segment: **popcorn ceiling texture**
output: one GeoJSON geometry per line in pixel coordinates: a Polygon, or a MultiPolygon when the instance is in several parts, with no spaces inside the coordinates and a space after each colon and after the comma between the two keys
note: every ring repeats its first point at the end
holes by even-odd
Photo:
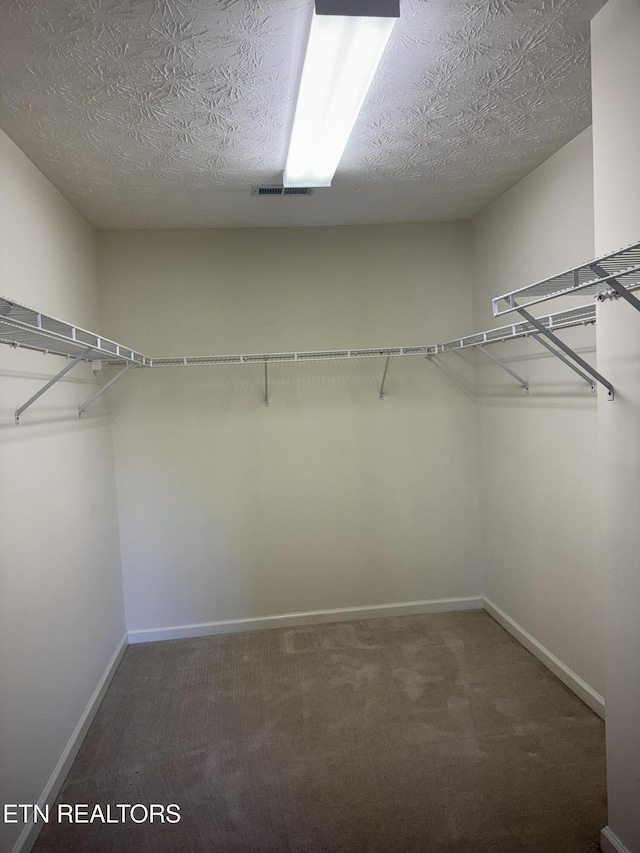
{"type": "Polygon", "coordinates": [[[3,0],[0,9],[0,125],[62,192],[96,227],[141,228],[332,224],[467,219],[590,124],[589,20],[605,3],[598,0],[401,0],[401,16],[332,186],[306,198],[251,198],[250,184],[279,182],[283,170],[312,6],[311,0],[3,0]]]}

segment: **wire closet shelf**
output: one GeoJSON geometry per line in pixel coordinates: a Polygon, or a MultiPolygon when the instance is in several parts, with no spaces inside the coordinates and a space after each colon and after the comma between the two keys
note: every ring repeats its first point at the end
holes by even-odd
{"type": "MultiPolygon", "coordinates": [[[[412,345],[408,346],[250,354],[150,358],[130,348],[92,332],[4,298],[0,298],[0,342],[15,348],[22,348],[66,357],[69,361],[50,381],[14,412],[18,424],[21,414],[80,361],[91,362],[94,369],[118,369],[117,373],[77,408],[79,417],[100,396],[131,368],[154,368],[261,364],[264,368],[265,405],[269,405],[268,368],[270,364],[349,359],[386,358],[379,396],[382,400],[390,358],[416,356],[428,358],[451,351],[476,347],[521,384],[528,391],[528,383],[498,359],[484,350],[484,346],[536,334],[536,326],[526,321],[512,324],[432,345],[412,345]]],[[[544,328],[556,330],[595,322],[595,305],[585,305],[541,318],[544,328]]]]}
{"type": "MultiPolygon", "coordinates": [[[[104,368],[115,368],[127,365],[146,368],[281,363],[350,359],[415,356],[427,357],[454,350],[511,340],[535,333],[535,327],[526,320],[436,344],[370,348],[222,355],[184,356],[152,358],[107,338],[0,297],[0,342],[7,345],[71,358],[80,356],[82,361],[97,362],[104,368]]],[[[560,329],[595,322],[595,305],[588,304],[543,317],[541,321],[547,328],[560,329]]]]}
{"type": "MultiPolygon", "coordinates": [[[[191,366],[296,363],[315,361],[414,356],[428,357],[451,351],[506,341],[527,336],[537,331],[527,320],[436,344],[373,348],[283,352],[205,356],[184,356],[147,359],[145,366],[150,368],[191,366]]],[[[595,305],[588,304],[544,317],[542,321],[548,328],[559,329],[595,323],[595,305]]],[[[116,367],[118,363],[106,360],[104,367],[116,367]]]]}
{"type": "Polygon", "coordinates": [[[494,298],[492,302],[494,316],[501,316],[515,311],[526,321],[535,326],[539,335],[538,340],[577,373],[593,383],[598,383],[606,389],[609,402],[615,398],[613,384],[601,374],[575,351],[555,336],[555,331],[545,326],[541,318],[534,317],[530,312],[531,307],[562,297],[586,294],[595,296],[598,301],[621,298],[637,310],[640,310],[640,301],[633,291],[640,287],[640,241],[551,277],[494,298]],[[552,343],[558,348],[553,350],[552,343]]]}
{"type": "Polygon", "coordinates": [[[102,359],[108,359],[115,365],[133,364],[143,366],[147,363],[146,357],[132,349],[89,331],[4,298],[0,297],[0,343],[51,354],[69,357],[81,356],[82,361],[94,361],[102,359]]]}
{"type": "Polygon", "coordinates": [[[564,296],[581,295],[591,295],[601,299],[615,295],[622,296],[640,309],[640,302],[630,293],[640,286],[640,242],[638,242],[551,277],[496,297],[492,301],[494,316],[499,316],[564,296]]]}

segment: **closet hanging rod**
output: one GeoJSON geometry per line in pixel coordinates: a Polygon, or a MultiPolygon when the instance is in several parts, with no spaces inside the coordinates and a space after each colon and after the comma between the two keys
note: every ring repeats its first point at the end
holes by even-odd
{"type": "Polygon", "coordinates": [[[563,296],[580,295],[592,295],[602,298],[621,289],[631,291],[640,287],[640,242],[638,242],[553,276],[496,297],[492,301],[494,316],[500,316],[516,310],[516,303],[525,308],[563,296]]]}

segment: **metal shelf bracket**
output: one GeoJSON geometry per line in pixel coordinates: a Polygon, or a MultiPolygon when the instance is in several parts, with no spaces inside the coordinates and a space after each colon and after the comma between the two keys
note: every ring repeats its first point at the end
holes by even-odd
{"type": "Polygon", "coordinates": [[[81,418],[84,411],[109,388],[134,365],[128,364],[118,372],[112,379],[107,382],[94,394],[78,407],[78,417],[81,418]]]}
{"type": "Polygon", "coordinates": [[[607,389],[607,399],[611,402],[614,398],[614,390],[613,385],[580,356],[524,308],[519,306],[511,295],[510,300],[511,307],[515,310],[538,330],[539,333],[551,341],[571,359],[579,365],[592,377],[607,389]]]}
{"type": "Polygon", "coordinates": [[[384,400],[384,388],[388,369],[390,361],[390,356],[387,356],[386,359],[380,388],[379,393],[379,400],[384,400]]]}
{"type": "Polygon", "coordinates": [[[265,407],[269,407],[270,405],[268,385],[268,364],[265,359],[264,366],[264,389],[265,387],[264,396],[264,403],[265,407]]]}
{"type": "Polygon", "coordinates": [[[578,375],[588,383],[591,393],[595,393],[596,389],[595,385],[592,379],[574,364],[560,352],[555,349],[545,340],[537,334],[533,334],[532,337],[540,344],[565,364],[578,375]]]}
{"type": "Polygon", "coordinates": [[[93,351],[93,347],[89,347],[73,359],[35,394],[20,407],[15,411],[15,423],[19,425],[21,414],[64,376],[81,361],[87,358],[89,354],[93,351]]]}
{"type": "Polygon", "coordinates": [[[524,387],[525,393],[529,393],[529,386],[527,381],[521,377],[514,371],[485,349],[481,344],[476,347],[488,358],[498,366],[509,374],[524,387]]]}

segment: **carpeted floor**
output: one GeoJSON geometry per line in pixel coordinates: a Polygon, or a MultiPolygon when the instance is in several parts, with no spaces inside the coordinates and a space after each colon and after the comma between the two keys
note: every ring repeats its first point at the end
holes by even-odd
{"type": "Polygon", "coordinates": [[[39,853],[157,853],[418,853],[583,853],[597,849],[598,832],[606,823],[604,743],[604,723],[483,611],[361,621],[130,646],[57,800],[62,803],[113,804],[179,804],[180,823],[45,825],[35,849],[39,853]]]}

